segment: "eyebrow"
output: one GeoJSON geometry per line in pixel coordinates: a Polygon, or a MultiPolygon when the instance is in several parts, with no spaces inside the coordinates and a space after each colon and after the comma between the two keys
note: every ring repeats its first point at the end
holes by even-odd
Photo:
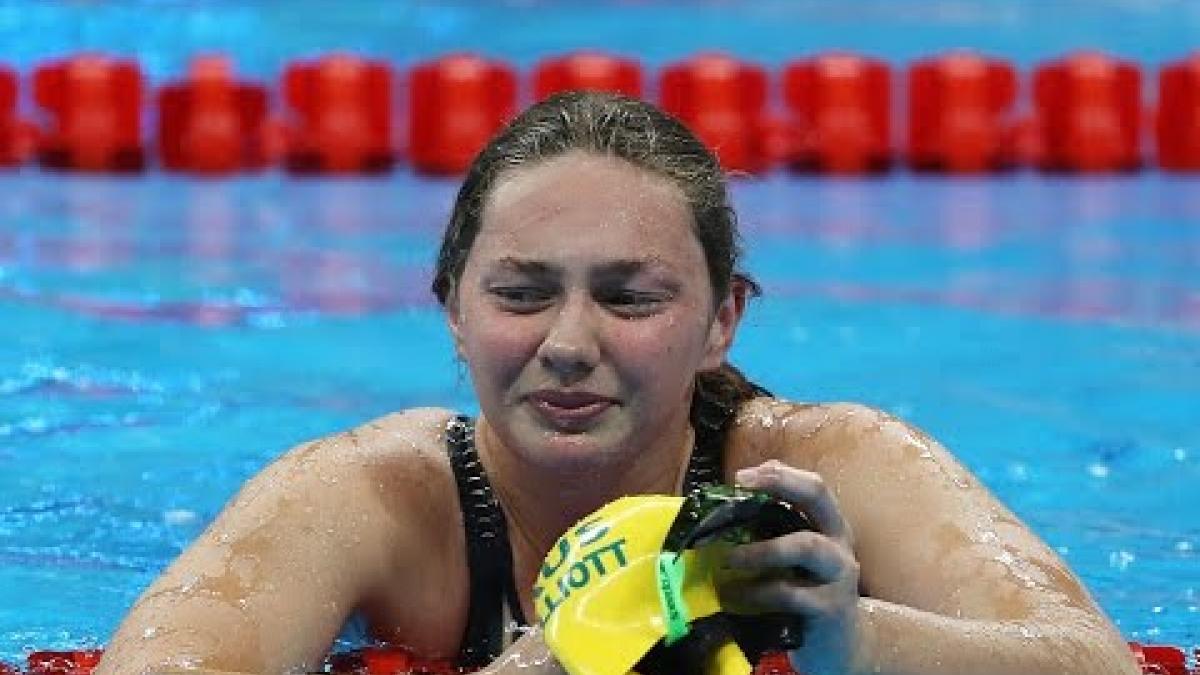
{"type": "MultiPolygon", "coordinates": [[[[608,261],[598,266],[593,273],[603,277],[630,277],[648,269],[656,269],[668,270],[667,266],[652,258],[630,258],[608,261]]],[[[562,267],[539,261],[522,259],[514,257],[505,257],[497,260],[496,267],[502,270],[512,270],[528,276],[541,278],[556,276],[562,272],[562,267]]]]}

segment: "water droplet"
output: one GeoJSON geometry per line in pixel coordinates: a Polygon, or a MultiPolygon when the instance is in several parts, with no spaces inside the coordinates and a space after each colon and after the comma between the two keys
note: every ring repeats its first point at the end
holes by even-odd
{"type": "Polygon", "coordinates": [[[1121,571],[1125,571],[1136,559],[1135,555],[1127,551],[1123,551],[1110,552],[1109,561],[1110,566],[1115,568],[1121,571]]]}
{"type": "Polygon", "coordinates": [[[1027,481],[1029,477],[1028,467],[1025,464],[1019,463],[1010,464],[1008,468],[1008,474],[1013,480],[1021,482],[1027,481]]]}
{"type": "Polygon", "coordinates": [[[186,525],[194,523],[198,518],[197,514],[191,510],[183,509],[171,509],[163,512],[163,519],[166,524],[176,526],[186,525]]]}

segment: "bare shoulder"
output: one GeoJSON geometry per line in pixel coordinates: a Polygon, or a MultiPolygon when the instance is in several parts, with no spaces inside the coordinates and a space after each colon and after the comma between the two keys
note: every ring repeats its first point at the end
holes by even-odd
{"type": "MultiPolygon", "coordinates": [[[[400,516],[411,511],[406,506],[426,493],[431,478],[447,473],[445,454],[440,449],[450,411],[434,408],[419,408],[392,413],[344,431],[297,445],[284,453],[245,484],[222,515],[225,520],[239,521],[248,518],[265,508],[275,510],[285,505],[300,509],[299,521],[311,522],[322,513],[368,518],[384,510],[392,516],[400,516]]],[[[372,523],[371,531],[383,533],[387,523],[372,523]]],[[[352,529],[350,523],[338,529],[352,529]]]]}
{"type": "Polygon", "coordinates": [[[413,461],[434,460],[440,455],[439,448],[444,439],[446,426],[453,413],[439,408],[414,408],[388,414],[342,432],[298,446],[281,457],[284,464],[314,460],[350,471],[359,469],[400,463],[411,468],[413,461]]]}
{"type": "Polygon", "coordinates": [[[886,418],[884,413],[856,403],[819,403],[797,402],[771,397],[761,397],[743,403],[740,407],[730,433],[727,473],[772,460],[778,460],[805,470],[816,470],[817,463],[829,456],[846,450],[849,442],[867,429],[878,427],[886,418]]]}
{"type": "Polygon", "coordinates": [[[774,459],[811,471],[832,472],[862,461],[878,468],[888,465],[896,467],[907,466],[912,459],[927,459],[936,454],[949,454],[933,438],[915,426],[887,412],[859,403],[845,402],[807,403],[764,397],[749,401],[740,408],[731,437],[733,447],[741,465],[747,466],[774,459]]]}
{"type": "Polygon", "coordinates": [[[140,672],[140,668],[178,665],[185,656],[189,663],[236,671],[273,672],[316,665],[348,615],[368,603],[383,588],[394,587],[397,574],[411,564],[412,543],[428,533],[427,518],[453,507],[453,497],[439,496],[438,486],[452,480],[437,448],[450,412],[421,408],[389,415],[355,428],[293,447],[248,481],[209,526],[143,594],[115,634],[98,674],[140,672]]]}
{"type": "Polygon", "coordinates": [[[834,497],[853,534],[863,584],[873,597],[925,610],[964,617],[1017,620],[1051,616],[1081,618],[1099,625],[1105,622],[1080,582],[1056,553],[1008,508],[946,447],[913,424],[878,409],[855,403],[801,405],[770,399],[750,402],[739,417],[738,430],[743,446],[759,445],[757,452],[739,451],[746,465],[773,459],[818,475],[834,497]]]}

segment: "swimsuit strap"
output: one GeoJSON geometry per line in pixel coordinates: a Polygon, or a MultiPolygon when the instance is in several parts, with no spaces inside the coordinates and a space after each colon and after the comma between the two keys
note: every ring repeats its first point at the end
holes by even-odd
{"type": "Polygon", "coordinates": [[[526,624],[512,577],[512,560],[504,516],[476,451],[474,422],[468,417],[459,415],[453,418],[447,425],[447,447],[458,490],[459,500],[463,515],[470,580],[470,600],[468,620],[461,643],[457,666],[470,668],[486,666],[503,652],[505,625],[496,619],[502,616],[504,602],[507,598],[509,614],[520,626],[526,624]]]}
{"type": "MultiPolygon", "coordinates": [[[[470,601],[467,626],[464,631],[458,661],[459,667],[474,668],[486,666],[501,654],[504,648],[505,621],[503,612],[506,601],[509,615],[520,626],[527,626],[513,578],[513,564],[504,515],[476,451],[474,422],[469,416],[457,415],[447,425],[447,448],[457,485],[465,532],[470,580],[470,601]]],[[[684,478],[683,493],[688,494],[702,487],[722,483],[724,446],[736,409],[709,402],[693,405],[691,420],[695,430],[695,443],[684,478]]],[[[771,396],[767,390],[753,384],[757,396],[771,396]]]]}
{"type": "MultiPolygon", "coordinates": [[[[695,434],[695,444],[684,479],[682,494],[688,495],[702,487],[716,485],[724,482],[723,459],[727,437],[737,409],[712,400],[697,400],[693,403],[690,418],[695,434]]],[[[756,384],[750,383],[756,397],[772,397],[771,392],[756,384]]]]}

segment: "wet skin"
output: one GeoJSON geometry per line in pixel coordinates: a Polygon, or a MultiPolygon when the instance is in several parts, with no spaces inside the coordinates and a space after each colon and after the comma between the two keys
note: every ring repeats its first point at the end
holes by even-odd
{"type": "MultiPolygon", "coordinates": [[[[620,494],[678,492],[693,437],[686,418],[694,374],[722,363],[741,314],[738,297],[714,298],[683,197],[671,184],[619,160],[571,154],[503,178],[486,205],[483,226],[447,315],[457,348],[469,367],[483,413],[478,426],[478,450],[505,508],[523,609],[533,616],[530,588],[541,557],[566,526],[620,494]]],[[[1095,673],[1136,672],[1122,641],[1063,562],[936,442],[900,420],[855,404],[805,405],[763,398],[743,405],[727,443],[725,479],[764,489],[803,508],[819,529],[745,547],[735,563],[756,570],[805,567],[812,582],[765,581],[723,592],[738,611],[789,611],[805,616],[812,640],[792,658],[807,673],[863,672],[906,673],[972,672],[1095,673]]],[[[443,435],[450,411],[420,408],[388,416],[349,432],[300,446],[255,477],[200,538],[147,590],[114,636],[98,675],[174,666],[271,673],[318,663],[349,613],[363,611],[375,635],[431,656],[454,656],[466,621],[469,591],[460,511],[443,435]]],[[[545,652],[536,634],[508,654],[545,652]]],[[[522,672],[555,672],[552,661],[522,672]]]]}

